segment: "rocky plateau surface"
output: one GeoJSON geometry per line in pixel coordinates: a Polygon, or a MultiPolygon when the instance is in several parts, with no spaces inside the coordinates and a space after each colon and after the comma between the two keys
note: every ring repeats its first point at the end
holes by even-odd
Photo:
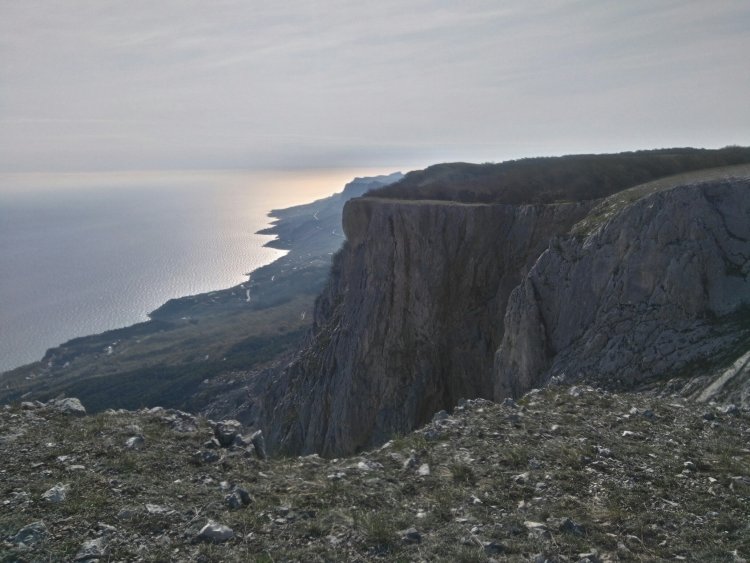
{"type": "Polygon", "coordinates": [[[326,460],[316,455],[267,459],[263,436],[231,420],[213,422],[184,412],[157,407],[138,411],[113,410],[89,416],[76,398],[0,407],[0,561],[259,561],[459,561],[605,562],[610,561],[745,561],[750,554],[750,413],[734,405],[713,403],[699,405],[679,397],[658,397],[555,385],[499,404],[480,399],[459,402],[451,415],[441,410],[423,428],[353,457],[326,460]]]}

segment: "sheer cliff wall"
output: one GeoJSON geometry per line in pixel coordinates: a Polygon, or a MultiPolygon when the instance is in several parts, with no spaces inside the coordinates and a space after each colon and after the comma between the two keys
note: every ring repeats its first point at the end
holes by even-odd
{"type": "Polygon", "coordinates": [[[540,205],[471,204],[362,198],[348,201],[342,218],[348,242],[335,260],[329,283],[317,303],[312,339],[302,356],[286,373],[274,398],[278,400],[269,433],[282,450],[297,452],[348,453],[383,442],[392,434],[408,431],[425,422],[438,410],[452,408],[461,397],[493,397],[493,365],[495,352],[503,337],[503,319],[508,297],[546,247],[551,236],[566,232],[593,206],[589,202],[540,205]]]}
{"type": "Polygon", "coordinates": [[[602,200],[574,203],[521,205],[392,200],[363,197],[346,203],[343,220],[347,243],[335,259],[329,282],[316,304],[314,327],[304,351],[265,389],[264,428],[275,451],[340,455],[372,447],[428,421],[436,411],[452,408],[461,398],[503,399],[547,383],[554,375],[569,381],[584,380],[611,387],[634,388],[677,377],[674,389],[703,400],[716,398],[750,404],[750,361],[740,361],[750,349],[750,179],[722,177],[707,181],[640,186],[602,200]]]}

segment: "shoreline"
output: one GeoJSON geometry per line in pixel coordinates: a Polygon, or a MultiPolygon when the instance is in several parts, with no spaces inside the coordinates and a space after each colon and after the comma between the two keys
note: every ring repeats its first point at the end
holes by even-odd
{"type": "Polygon", "coordinates": [[[251,271],[246,281],[227,288],[170,299],[149,313],[147,321],[71,339],[47,350],[41,359],[0,374],[0,402],[34,398],[47,399],[61,393],[76,395],[93,411],[109,408],[133,408],[158,405],[197,410],[208,400],[212,381],[234,381],[233,373],[246,373],[271,366],[290,350],[296,349],[312,323],[314,302],[327,280],[332,256],[345,240],[340,222],[344,202],[376,186],[369,179],[359,179],[349,183],[343,191],[310,203],[269,211],[270,224],[255,233],[274,236],[263,246],[286,251],[282,256],[251,271]]]}

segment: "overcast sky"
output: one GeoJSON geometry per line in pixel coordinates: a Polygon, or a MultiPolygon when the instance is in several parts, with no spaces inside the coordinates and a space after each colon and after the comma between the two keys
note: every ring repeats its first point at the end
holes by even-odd
{"type": "Polygon", "coordinates": [[[0,171],[29,171],[188,168],[420,167],[438,161],[496,161],[525,156],[676,146],[750,145],[750,2],[746,0],[547,0],[543,1],[339,0],[0,0],[0,171]]]}

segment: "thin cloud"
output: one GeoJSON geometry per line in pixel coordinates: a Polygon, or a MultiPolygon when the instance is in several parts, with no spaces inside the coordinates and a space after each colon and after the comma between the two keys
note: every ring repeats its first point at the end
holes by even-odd
{"type": "Polygon", "coordinates": [[[339,0],[301,0],[275,3],[181,0],[114,2],[28,0],[2,3],[0,15],[0,170],[111,167],[203,165],[274,166],[294,161],[341,165],[391,165],[379,158],[421,161],[428,155],[448,159],[500,160],[518,153],[596,151],[675,144],[684,145],[749,144],[750,114],[745,101],[750,82],[745,53],[750,52],[750,5],[745,0],[633,2],[573,0],[527,3],[491,0],[456,3],[437,0],[394,1],[365,4],[339,0]]]}

